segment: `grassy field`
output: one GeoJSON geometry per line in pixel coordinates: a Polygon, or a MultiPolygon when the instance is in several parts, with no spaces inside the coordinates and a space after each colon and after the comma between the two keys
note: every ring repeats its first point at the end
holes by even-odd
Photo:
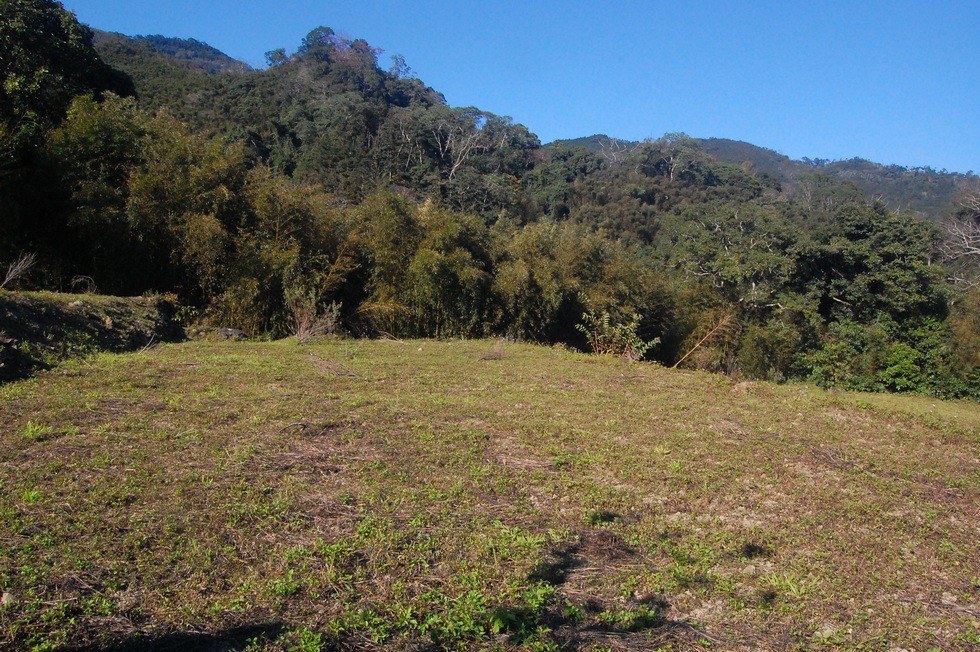
{"type": "Polygon", "coordinates": [[[719,377],[505,342],[335,341],[317,344],[196,342],[80,359],[0,390],[0,649],[427,650],[450,649],[531,650],[978,650],[980,641],[980,405],[907,397],[824,392],[810,387],[736,382],[719,377]]]}

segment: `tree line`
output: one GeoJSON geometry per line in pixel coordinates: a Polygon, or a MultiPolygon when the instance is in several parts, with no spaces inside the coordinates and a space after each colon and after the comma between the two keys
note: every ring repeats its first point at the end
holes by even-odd
{"type": "Polygon", "coordinates": [[[814,171],[788,192],[779,181],[744,166],[716,162],[695,140],[675,133],[627,149],[606,152],[559,146],[544,148],[524,126],[475,108],[452,108],[397,61],[390,72],[379,68],[377,49],[318,27],[293,54],[271,52],[268,70],[213,74],[181,66],[135,41],[108,39],[96,53],[90,31],[55,1],[6,0],[0,36],[4,82],[0,105],[0,263],[29,250],[38,258],[24,285],[60,289],[81,277],[110,294],[173,293],[185,316],[276,338],[321,324],[362,336],[461,337],[497,336],[607,351],[610,341],[654,361],[771,380],[805,380],[827,386],[878,391],[917,391],[945,397],[980,397],[980,305],[975,238],[980,212],[967,194],[949,211],[946,230],[869,201],[859,187],[814,171]]]}

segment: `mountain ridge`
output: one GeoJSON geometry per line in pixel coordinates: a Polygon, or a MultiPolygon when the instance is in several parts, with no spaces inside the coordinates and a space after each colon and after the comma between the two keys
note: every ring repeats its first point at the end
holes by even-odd
{"type": "MultiPolygon", "coordinates": [[[[815,158],[793,159],[775,150],[743,141],[720,137],[694,138],[714,161],[740,165],[748,171],[769,176],[793,189],[808,175],[823,174],[840,181],[849,181],[857,185],[871,198],[883,201],[894,211],[912,214],[921,219],[937,221],[964,189],[976,183],[977,174],[939,171],[928,166],[910,167],[875,162],[861,157],[837,160],[815,158]]],[[[574,139],[559,139],[546,144],[545,148],[582,148],[595,153],[611,155],[638,147],[643,141],[622,140],[602,133],[574,139]]]]}
{"type": "Polygon", "coordinates": [[[116,32],[109,32],[92,28],[96,47],[109,41],[118,40],[128,41],[135,45],[145,46],[157,53],[185,62],[189,69],[214,74],[229,72],[249,72],[253,67],[228,55],[204,42],[191,38],[169,37],[161,35],[142,35],[130,36],[116,32]]]}
{"type": "MultiPolygon", "coordinates": [[[[824,174],[836,180],[853,182],[869,197],[882,201],[892,210],[911,214],[921,219],[936,221],[942,219],[954,203],[956,196],[976,183],[976,174],[936,170],[929,166],[910,167],[880,163],[862,157],[840,160],[817,158],[794,159],[774,149],[741,140],[713,136],[693,138],[713,161],[740,165],[752,174],[769,176],[791,190],[795,190],[807,175],[824,174]]],[[[135,79],[147,74],[127,64],[142,50],[157,63],[157,76],[173,75],[182,78],[178,85],[188,87],[184,94],[196,96],[196,112],[205,113],[200,98],[209,94],[199,87],[209,83],[196,75],[203,73],[210,77],[232,73],[249,75],[269,70],[252,67],[225,54],[216,48],[193,38],[169,37],[159,35],[133,36],[94,30],[96,37],[96,48],[115,66],[122,68],[135,79]],[[128,51],[128,57],[119,57],[122,50],[128,51]]],[[[585,149],[612,159],[642,143],[603,134],[595,134],[572,139],[559,139],[543,145],[545,152],[560,147],[585,149]]],[[[157,96],[164,92],[153,83],[147,94],[157,96]]],[[[157,97],[152,102],[159,103],[168,101],[157,97]]],[[[183,120],[189,115],[176,111],[183,120]]]]}

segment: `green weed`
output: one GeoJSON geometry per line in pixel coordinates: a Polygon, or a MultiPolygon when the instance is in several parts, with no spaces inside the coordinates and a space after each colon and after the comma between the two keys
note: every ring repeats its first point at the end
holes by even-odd
{"type": "Polygon", "coordinates": [[[40,489],[32,488],[30,489],[25,489],[21,496],[21,500],[26,504],[35,504],[41,502],[43,495],[40,489]]]}
{"type": "Polygon", "coordinates": [[[31,441],[42,441],[48,438],[55,432],[53,428],[49,426],[29,420],[20,430],[21,436],[31,441]]]}

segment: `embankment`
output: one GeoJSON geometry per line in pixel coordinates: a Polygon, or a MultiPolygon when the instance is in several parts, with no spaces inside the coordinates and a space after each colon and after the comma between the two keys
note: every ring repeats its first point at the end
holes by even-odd
{"type": "Polygon", "coordinates": [[[118,297],[37,292],[14,292],[0,291],[0,383],[27,377],[39,370],[48,369],[67,359],[105,351],[117,352],[137,350],[157,342],[181,340],[184,336],[183,331],[173,320],[174,306],[161,297],[118,297]]]}

